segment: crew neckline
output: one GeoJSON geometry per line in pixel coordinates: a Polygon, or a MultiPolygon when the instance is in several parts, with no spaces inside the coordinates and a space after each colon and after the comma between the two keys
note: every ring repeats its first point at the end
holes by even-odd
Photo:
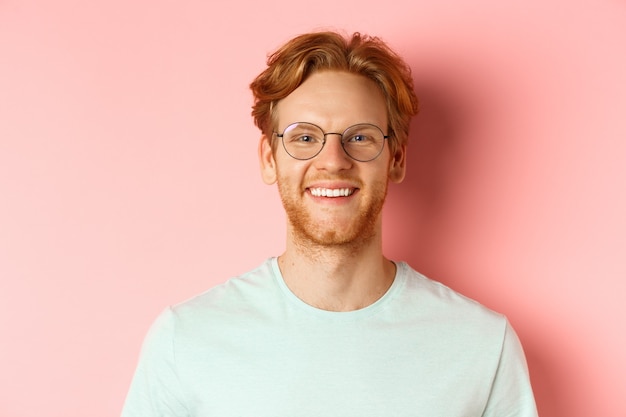
{"type": "Polygon", "coordinates": [[[305,302],[296,295],[292,291],[287,285],[278,265],[278,257],[271,257],[269,261],[275,280],[283,293],[290,303],[312,315],[322,318],[341,320],[352,320],[370,316],[375,314],[389,304],[404,285],[406,280],[406,263],[402,262],[394,262],[396,266],[396,273],[393,281],[391,285],[381,297],[371,304],[358,310],[346,311],[336,311],[324,310],[313,306],[305,302]]]}

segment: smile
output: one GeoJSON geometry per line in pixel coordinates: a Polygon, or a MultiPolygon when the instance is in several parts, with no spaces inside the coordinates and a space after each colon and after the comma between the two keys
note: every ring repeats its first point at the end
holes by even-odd
{"type": "Polygon", "coordinates": [[[349,196],[354,193],[354,189],[348,188],[331,189],[325,188],[310,188],[311,194],[316,197],[345,197],[349,196]]]}

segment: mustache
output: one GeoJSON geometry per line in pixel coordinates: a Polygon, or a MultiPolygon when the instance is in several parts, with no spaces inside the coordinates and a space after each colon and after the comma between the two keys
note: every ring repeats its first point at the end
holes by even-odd
{"type": "Polygon", "coordinates": [[[354,184],[359,188],[364,184],[360,179],[353,176],[348,175],[344,175],[338,174],[340,175],[316,175],[305,178],[303,182],[306,184],[316,182],[326,182],[343,181],[348,182],[354,184]]]}

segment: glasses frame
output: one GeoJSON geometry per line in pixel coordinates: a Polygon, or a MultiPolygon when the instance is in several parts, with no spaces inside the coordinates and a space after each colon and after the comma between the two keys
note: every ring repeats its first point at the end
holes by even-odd
{"type": "Polygon", "coordinates": [[[334,132],[326,132],[319,126],[313,123],[307,122],[295,122],[288,125],[283,131],[283,133],[274,132],[275,135],[280,138],[285,152],[291,157],[297,160],[309,160],[314,158],[321,153],[326,143],[326,137],[329,135],[335,135],[340,136],[340,141],[342,149],[347,156],[352,159],[359,162],[369,162],[375,160],[381,155],[384,148],[385,141],[389,139],[390,135],[385,135],[383,131],[379,126],[369,123],[357,123],[346,128],[342,133],[334,132]],[[369,159],[362,160],[354,157],[348,153],[345,147],[345,143],[343,139],[346,132],[357,126],[367,126],[376,128],[382,134],[383,140],[382,146],[376,155],[369,159]],[[307,158],[298,158],[292,155],[287,149],[284,139],[285,132],[291,127],[300,124],[305,124],[313,126],[319,129],[323,135],[323,140],[321,148],[313,155],[307,158]]]}

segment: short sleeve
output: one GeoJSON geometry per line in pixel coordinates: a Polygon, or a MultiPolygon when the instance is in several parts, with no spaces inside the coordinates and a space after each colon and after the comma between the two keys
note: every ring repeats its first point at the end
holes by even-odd
{"type": "Polygon", "coordinates": [[[129,390],[127,396],[122,413],[122,417],[185,417],[189,416],[185,403],[182,386],[177,372],[175,343],[176,325],[176,315],[169,307],[158,317],[151,327],[143,343],[138,365],[129,390]]]}
{"type": "Polygon", "coordinates": [[[507,321],[499,363],[494,377],[488,402],[482,417],[537,417],[537,410],[530,382],[526,359],[520,342],[514,330],[507,321]]]}

